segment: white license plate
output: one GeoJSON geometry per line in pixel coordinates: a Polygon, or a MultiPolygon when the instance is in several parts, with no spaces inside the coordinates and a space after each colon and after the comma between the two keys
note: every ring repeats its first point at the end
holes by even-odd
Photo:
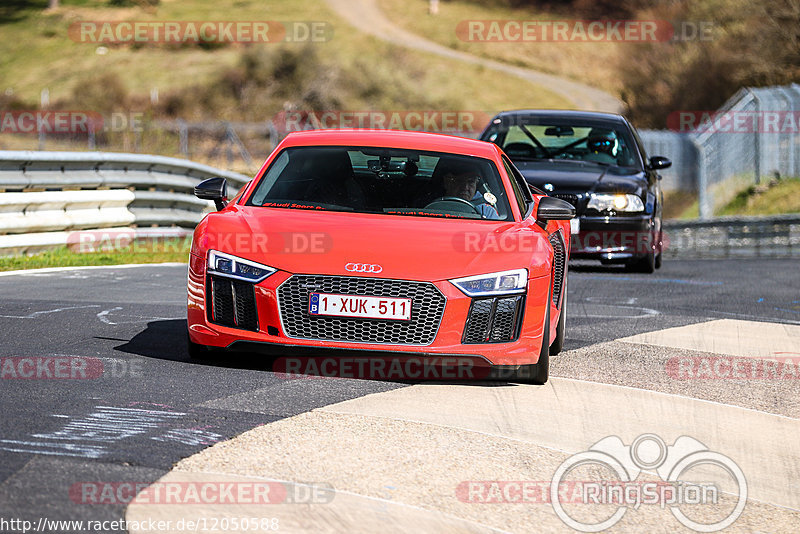
{"type": "Polygon", "coordinates": [[[570,224],[571,234],[578,234],[580,231],[580,219],[578,218],[574,218],[570,219],[570,224]]]}
{"type": "Polygon", "coordinates": [[[314,315],[320,315],[394,320],[410,320],[412,299],[408,298],[394,298],[318,293],[311,293],[309,301],[309,314],[314,315]]]}

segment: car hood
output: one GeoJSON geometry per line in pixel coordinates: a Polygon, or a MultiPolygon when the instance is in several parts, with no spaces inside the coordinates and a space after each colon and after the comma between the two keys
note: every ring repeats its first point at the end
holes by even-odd
{"type": "Polygon", "coordinates": [[[203,249],[215,249],[293,273],[303,273],[407,279],[432,281],[519,268],[528,268],[530,278],[548,273],[550,249],[545,233],[534,224],[444,219],[428,217],[398,216],[242,206],[232,206],[222,212],[210,214],[204,222],[203,249]],[[362,273],[349,271],[344,267],[351,263],[380,265],[380,273],[362,273]]]}
{"type": "Polygon", "coordinates": [[[612,166],[603,166],[588,162],[572,161],[516,161],[515,164],[528,182],[538,188],[547,191],[544,184],[552,184],[552,191],[611,192],[637,194],[642,196],[646,187],[646,180],[643,172],[635,169],[612,166]]]}

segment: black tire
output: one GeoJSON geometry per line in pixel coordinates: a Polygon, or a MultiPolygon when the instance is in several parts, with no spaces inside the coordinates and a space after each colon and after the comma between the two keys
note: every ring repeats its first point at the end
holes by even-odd
{"type": "Polygon", "coordinates": [[[547,304],[547,309],[545,321],[545,330],[540,351],[538,363],[534,364],[520,366],[512,380],[514,382],[539,385],[545,384],[549,377],[550,332],[550,303],[548,299],[547,304]]]}
{"type": "Polygon", "coordinates": [[[629,271],[649,274],[654,273],[655,269],[656,256],[654,252],[651,252],[642,258],[632,261],[628,266],[629,271]]]}
{"type": "Polygon", "coordinates": [[[655,269],[660,269],[662,265],[663,245],[663,233],[660,233],[659,238],[659,247],[658,254],[656,255],[654,263],[655,269]]]}
{"type": "Polygon", "coordinates": [[[207,360],[219,355],[219,349],[209,347],[195,343],[190,339],[187,332],[187,352],[191,360],[207,360]]]}
{"type": "Polygon", "coordinates": [[[557,327],[555,339],[554,339],[549,348],[549,355],[556,355],[560,353],[563,348],[565,332],[567,297],[567,279],[565,275],[563,290],[562,288],[562,299],[559,320],[557,327]]]}

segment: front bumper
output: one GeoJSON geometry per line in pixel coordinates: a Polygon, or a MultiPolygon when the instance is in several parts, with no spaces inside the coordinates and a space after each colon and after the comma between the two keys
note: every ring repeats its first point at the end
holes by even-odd
{"type": "MultiPolygon", "coordinates": [[[[205,272],[205,260],[193,254],[190,262],[187,318],[190,338],[193,342],[210,347],[251,350],[270,355],[300,354],[304,357],[330,355],[339,352],[341,356],[364,355],[378,357],[388,355],[411,355],[423,358],[454,356],[470,357],[492,365],[517,365],[537,363],[545,326],[546,306],[550,305],[550,276],[529,279],[521,314],[519,332],[514,341],[489,343],[463,343],[465,326],[473,299],[465,295],[448,281],[432,282],[447,300],[433,342],[423,344],[367,343],[294,338],[287,334],[280,308],[278,292],[281,285],[291,277],[291,273],[279,271],[253,287],[257,312],[257,326],[255,330],[248,330],[217,324],[209,321],[207,310],[208,277],[205,272]]],[[[558,312],[551,310],[551,316],[555,317],[558,312]]]]}
{"type": "Polygon", "coordinates": [[[571,259],[593,259],[611,263],[616,262],[623,262],[633,259],[642,257],[653,252],[657,245],[657,231],[654,218],[650,213],[641,215],[611,216],[588,216],[584,215],[580,217],[580,230],[578,234],[573,234],[571,242],[571,259]]]}

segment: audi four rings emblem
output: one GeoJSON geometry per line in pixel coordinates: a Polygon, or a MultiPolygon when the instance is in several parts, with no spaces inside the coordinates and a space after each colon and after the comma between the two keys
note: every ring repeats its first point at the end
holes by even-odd
{"type": "Polygon", "coordinates": [[[345,270],[349,272],[353,272],[370,273],[375,274],[379,273],[383,270],[381,266],[376,264],[352,263],[347,263],[345,266],[345,270]]]}

